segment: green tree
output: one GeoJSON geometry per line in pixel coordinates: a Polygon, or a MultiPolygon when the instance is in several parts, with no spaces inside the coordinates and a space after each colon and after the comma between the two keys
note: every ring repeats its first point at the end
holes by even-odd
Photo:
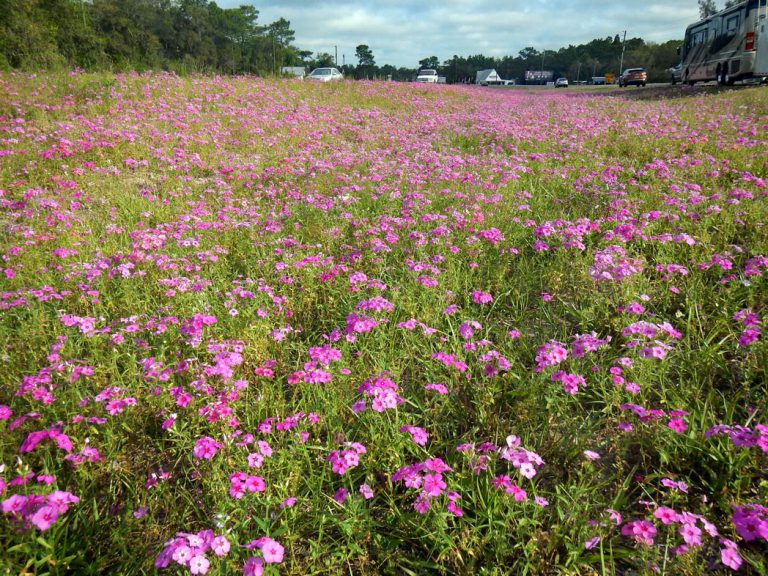
{"type": "Polygon", "coordinates": [[[419,61],[419,67],[423,69],[437,69],[439,66],[439,59],[435,56],[430,56],[419,61]]]}
{"type": "Polygon", "coordinates": [[[156,7],[151,0],[94,0],[90,7],[94,30],[103,41],[103,49],[109,63],[122,69],[139,68],[154,68],[160,66],[162,58],[162,47],[158,38],[152,31],[154,24],[158,21],[156,7]]]}
{"type": "Polygon", "coordinates": [[[4,65],[16,68],[38,69],[65,66],[90,66],[98,63],[100,52],[100,43],[91,26],[87,4],[70,0],[0,0],[0,66],[4,65]]]}
{"type": "Polygon", "coordinates": [[[355,54],[361,67],[366,67],[375,66],[375,62],[373,53],[369,46],[365,45],[358,45],[355,50],[355,54]]]}
{"type": "Polygon", "coordinates": [[[358,45],[355,50],[355,54],[358,60],[358,64],[356,72],[358,78],[371,78],[375,73],[375,66],[376,66],[372,50],[366,45],[358,45]]]}
{"type": "Polygon", "coordinates": [[[718,11],[714,0],[698,0],[699,12],[701,18],[705,18],[717,12],[718,11]]]}
{"type": "Polygon", "coordinates": [[[290,45],[295,40],[295,33],[290,27],[290,22],[283,18],[279,18],[278,20],[268,25],[266,31],[271,44],[273,62],[275,73],[279,72],[280,66],[285,65],[292,64],[297,60],[298,51],[290,45]]]}
{"type": "Polygon", "coordinates": [[[319,67],[330,67],[335,66],[335,60],[333,55],[326,52],[319,52],[312,61],[310,65],[314,68],[319,67]]]}

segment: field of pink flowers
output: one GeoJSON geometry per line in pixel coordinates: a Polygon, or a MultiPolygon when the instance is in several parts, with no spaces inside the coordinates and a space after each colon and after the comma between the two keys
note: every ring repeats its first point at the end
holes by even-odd
{"type": "Polygon", "coordinates": [[[768,346],[764,332],[768,299],[768,90],[760,88],[714,92],[685,88],[658,95],[510,90],[361,82],[319,86],[301,82],[147,74],[115,75],[0,75],[0,571],[4,574],[657,574],[768,573],[768,346]]]}

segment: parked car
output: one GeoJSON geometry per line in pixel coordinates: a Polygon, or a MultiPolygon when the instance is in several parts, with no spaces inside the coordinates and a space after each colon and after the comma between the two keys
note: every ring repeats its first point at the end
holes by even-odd
{"type": "Polygon", "coordinates": [[[669,70],[671,77],[671,84],[674,85],[682,81],[682,64],[677,64],[676,66],[669,68],[669,70]]]}
{"type": "Polygon", "coordinates": [[[337,69],[332,67],[315,68],[306,78],[306,79],[311,81],[326,82],[342,80],[344,75],[337,69]]]}
{"type": "Polygon", "coordinates": [[[567,88],[569,84],[567,78],[563,77],[559,77],[555,82],[555,86],[556,88],[563,87],[567,88]]]}
{"type": "Polygon", "coordinates": [[[620,88],[631,85],[640,86],[645,86],[647,82],[647,74],[645,68],[628,68],[620,75],[618,83],[620,88]]]}

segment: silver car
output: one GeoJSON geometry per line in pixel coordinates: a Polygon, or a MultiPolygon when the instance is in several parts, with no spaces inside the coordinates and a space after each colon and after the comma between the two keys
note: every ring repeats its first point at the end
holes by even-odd
{"type": "Polygon", "coordinates": [[[668,69],[671,77],[671,84],[674,85],[682,81],[682,64],[677,64],[677,65],[668,69]]]}
{"type": "Polygon", "coordinates": [[[327,82],[343,80],[343,74],[337,69],[333,67],[321,67],[313,70],[305,79],[312,81],[327,82]]]}

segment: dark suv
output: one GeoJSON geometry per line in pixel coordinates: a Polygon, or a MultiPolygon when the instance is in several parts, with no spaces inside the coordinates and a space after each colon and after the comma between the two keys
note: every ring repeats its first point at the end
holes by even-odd
{"type": "Polygon", "coordinates": [[[645,86],[647,81],[647,74],[645,68],[627,68],[622,74],[619,79],[618,83],[620,87],[632,85],[641,86],[645,86]]]}

